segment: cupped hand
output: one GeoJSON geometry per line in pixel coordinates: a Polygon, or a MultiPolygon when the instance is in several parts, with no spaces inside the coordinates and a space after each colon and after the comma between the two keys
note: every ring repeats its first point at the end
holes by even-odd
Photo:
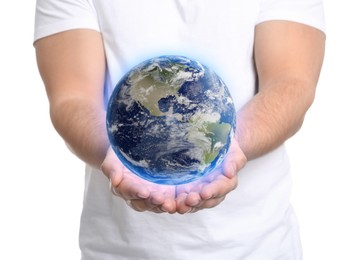
{"type": "Polygon", "coordinates": [[[141,179],[125,167],[116,156],[112,148],[109,148],[105,159],[101,167],[101,169],[105,175],[110,179],[110,188],[113,194],[125,200],[127,204],[135,210],[140,212],[145,211],[151,211],[157,213],[167,212],[172,213],[176,213],[175,190],[175,186],[164,185],[160,185],[141,179]]]}
{"type": "Polygon", "coordinates": [[[212,208],[220,204],[225,199],[226,195],[237,187],[238,183],[238,171],[244,167],[247,161],[246,157],[240,148],[238,143],[234,137],[233,139],[230,148],[224,161],[221,166],[208,175],[201,179],[191,183],[181,185],[176,187],[176,211],[181,214],[193,212],[208,208],[212,208]]]}

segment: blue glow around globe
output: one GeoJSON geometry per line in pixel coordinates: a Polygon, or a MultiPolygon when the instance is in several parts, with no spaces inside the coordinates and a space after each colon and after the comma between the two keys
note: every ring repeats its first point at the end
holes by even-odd
{"type": "Polygon", "coordinates": [[[159,56],[143,62],[132,69],[119,81],[110,98],[107,110],[107,130],[110,142],[117,156],[127,168],[140,177],[149,181],[160,184],[176,185],[191,182],[208,174],[222,162],[227,152],[236,127],[235,110],[233,101],[226,86],[216,73],[198,62],[182,56],[159,56]]]}

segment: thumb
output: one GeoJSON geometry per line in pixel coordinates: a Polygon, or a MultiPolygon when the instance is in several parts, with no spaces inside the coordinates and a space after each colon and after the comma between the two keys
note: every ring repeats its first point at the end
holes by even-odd
{"type": "Polygon", "coordinates": [[[118,186],[121,181],[123,177],[123,173],[122,169],[123,167],[121,163],[111,147],[110,147],[107,152],[106,156],[101,166],[101,169],[103,173],[111,182],[113,187],[114,187],[118,186]]]}
{"type": "Polygon", "coordinates": [[[223,169],[224,175],[229,178],[233,178],[237,174],[240,169],[244,167],[247,161],[247,159],[243,152],[239,146],[238,142],[234,139],[233,139],[232,143],[226,158],[224,162],[223,169]]]}

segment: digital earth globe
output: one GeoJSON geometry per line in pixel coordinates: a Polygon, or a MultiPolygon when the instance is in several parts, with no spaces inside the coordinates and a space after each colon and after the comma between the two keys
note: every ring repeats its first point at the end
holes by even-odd
{"type": "Polygon", "coordinates": [[[213,71],[197,61],[181,56],[161,56],[144,61],[129,71],[118,83],[112,93],[108,104],[106,121],[108,136],[112,147],[119,159],[130,171],[144,179],[158,184],[177,185],[194,181],[208,174],[222,163],[226,155],[235,132],[236,120],[234,104],[227,87],[218,75],[213,71]]]}

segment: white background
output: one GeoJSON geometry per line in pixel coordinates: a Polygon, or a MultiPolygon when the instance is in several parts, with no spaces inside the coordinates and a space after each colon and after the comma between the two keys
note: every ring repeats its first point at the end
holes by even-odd
{"type": "MultiPolygon", "coordinates": [[[[37,70],[32,42],[35,0],[25,0],[23,1],[2,1],[0,5],[0,134],[0,259],[30,259],[47,260],[80,259],[77,240],[83,189],[83,164],[72,155],[52,128],[48,114],[47,98],[37,70]]],[[[325,5],[327,29],[327,47],[325,60],[315,102],[307,115],[304,126],[299,133],[288,142],[288,148],[290,152],[294,182],[292,198],[300,222],[305,260],[335,259],[352,260],[357,259],[357,123],[357,97],[356,66],[357,57],[356,16],[354,2],[346,0],[326,0],[325,5]]]]}

